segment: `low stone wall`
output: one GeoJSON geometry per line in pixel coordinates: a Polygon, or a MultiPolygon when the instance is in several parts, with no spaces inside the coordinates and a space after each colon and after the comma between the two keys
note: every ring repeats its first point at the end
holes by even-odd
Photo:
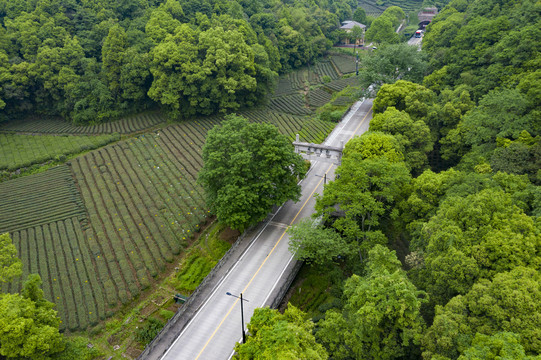
{"type": "Polygon", "coordinates": [[[283,274],[287,276],[286,277],[285,282],[281,285],[277,292],[271,296],[273,298],[269,300],[270,304],[269,307],[274,309],[278,308],[296,277],[302,266],[303,262],[301,261],[294,261],[290,271],[283,274]]]}

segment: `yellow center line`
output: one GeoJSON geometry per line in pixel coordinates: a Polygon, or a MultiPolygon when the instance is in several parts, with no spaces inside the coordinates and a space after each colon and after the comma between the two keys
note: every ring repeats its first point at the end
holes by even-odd
{"type": "MultiPolygon", "coordinates": [[[[243,290],[242,293],[244,293],[250,285],[266,262],[274,251],[285,235],[288,229],[284,230],[284,231],[279,239],[267,256],[261,264],[258,269],[252,277],[249,282],[243,290]]],[[[196,360],[200,357],[223,323],[229,315],[234,307],[235,307],[239,300],[240,299],[236,299],[234,303],[231,307],[218,326],[214,331],[201,350],[195,359],[196,360]]],[[[323,180],[322,178],[318,183],[314,189],[290,223],[290,226],[302,211],[317,189],[320,185],[323,180]]]]}
{"type": "Polygon", "coordinates": [[[368,116],[372,111],[372,106],[371,106],[368,111],[359,124],[355,129],[353,132],[353,133],[348,139],[348,141],[351,140],[360,127],[364,124],[364,122],[368,116]]]}
{"type": "MultiPolygon", "coordinates": [[[[203,347],[195,359],[195,360],[199,359],[202,354],[208,345],[215,335],[232,311],[233,309],[240,300],[241,299],[237,298],[212,334],[203,347]]],[[[261,264],[246,286],[242,291],[244,294],[266,262],[274,251],[285,235],[288,229],[284,230],[284,231],[279,239],[267,256],[261,264]]],[[[324,179],[322,178],[317,184],[295,216],[290,223],[288,227],[289,228],[297,218],[300,214],[317,189],[318,189],[324,179]]],[[[347,140],[349,141],[364,122],[367,117],[370,113],[372,109],[372,106],[361,121],[354,131],[352,136],[347,140]]],[[[327,173],[330,171],[334,164],[331,164],[325,173],[327,173]]]]}

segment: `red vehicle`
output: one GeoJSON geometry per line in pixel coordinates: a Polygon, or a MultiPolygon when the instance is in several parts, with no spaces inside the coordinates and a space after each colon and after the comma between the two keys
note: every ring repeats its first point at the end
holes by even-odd
{"type": "Polygon", "coordinates": [[[421,38],[422,36],[422,30],[417,30],[415,33],[414,37],[417,38],[421,38]]]}

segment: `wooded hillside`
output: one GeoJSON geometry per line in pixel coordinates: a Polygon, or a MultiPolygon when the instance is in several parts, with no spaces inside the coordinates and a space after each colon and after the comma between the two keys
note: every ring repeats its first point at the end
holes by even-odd
{"type": "Polygon", "coordinates": [[[351,18],[356,2],[351,0],[284,3],[279,1],[171,0],[110,1],[2,0],[0,4],[0,121],[30,114],[59,115],[78,124],[99,123],[127,114],[158,106],[175,119],[201,114],[233,111],[259,103],[272,88],[278,74],[311,63],[329,49],[340,21],[351,18]]]}

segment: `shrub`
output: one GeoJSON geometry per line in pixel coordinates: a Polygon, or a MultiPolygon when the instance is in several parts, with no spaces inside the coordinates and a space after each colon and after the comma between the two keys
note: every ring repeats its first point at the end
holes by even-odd
{"type": "Polygon", "coordinates": [[[194,291],[201,282],[208,274],[212,269],[214,267],[215,263],[206,257],[204,257],[199,254],[194,254],[189,257],[186,265],[183,268],[178,277],[180,281],[180,290],[189,291],[194,291]]]}
{"type": "Polygon", "coordinates": [[[175,312],[165,309],[163,309],[159,311],[160,316],[166,321],[170,320],[175,314],[175,312]]]}
{"type": "Polygon", "coordinates": [[[55,161],[60,162],[64,162],[66,160],[66,156],[62,154],[60,155],[55,156],[55,161]]]}
{"type": "Polygon", "coordinates": [[[70,360],[74,359],[83,360],[91,360],[103,355],[99,349],[95,347],[88,348],[88,339],[80,337],[67,338],[65,350],[51,357],[54,360],[70,360]]]}
{"type": "Polygon", "coordinates": [[[324,121],[338,122],[341,120],[345,110],[334,110],[331,108],[327,108],[320,113],[320,119],[324,121]]]}
{"type": "Polygon", "coordinates": [[[147,345],[149,343],[154,339],[165,324],[160,320],[150,316],[145,324],[141,327],[136,329],[135,333],[135,337],[136,341],[137,341],[143,345],[147,345]]]}
{"type": "Polygon", "coordinates": [[[344,111],[339,110],[335,110],[330,113],[330,120],[334,122],[339,122],[342,118],[344,111]]]}

